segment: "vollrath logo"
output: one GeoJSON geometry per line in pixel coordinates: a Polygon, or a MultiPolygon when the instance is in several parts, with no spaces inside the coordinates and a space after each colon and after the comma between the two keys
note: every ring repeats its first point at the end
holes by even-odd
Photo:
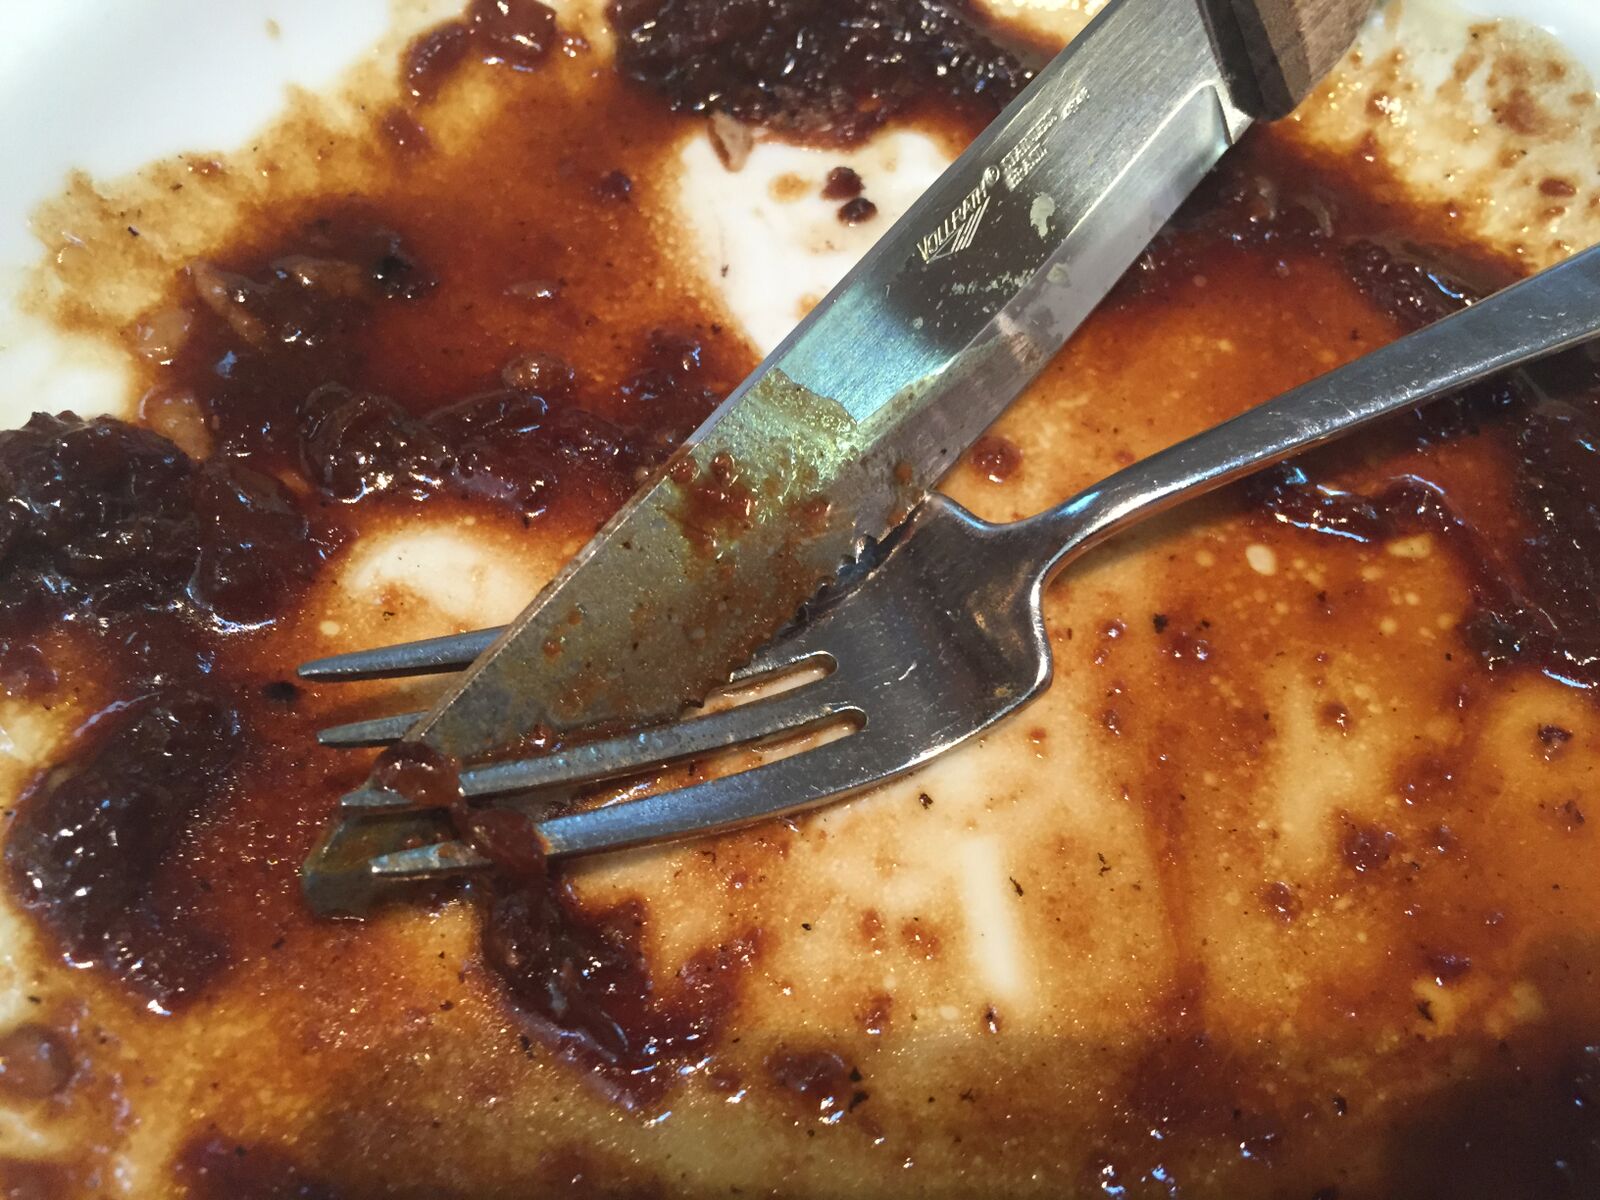
{"type": "Polygon", "coordinates": [[[1002,175],[997,167],[991,165],[985,168],[980,182],[946,218],[935,231],[919,240],[917,248],[925,264],[954,255],[971,244],[990,202],[992,188],[1002,175]]]}
{"type": "Polygon", "coordinates": [[[1059,109],[1044,112],[1002,157],[997,165],[986,166],[979,182],[935,230],[918,240],[917,249],[924,264],[951,257],[971,245],[990,205],[996,185],[1003,183],[1007,191],[1014,191],[1048,155],[1045,137],[1062,120],[1074,113],[1087,98],[1087,89],[1080,87],[1059,109]]]}

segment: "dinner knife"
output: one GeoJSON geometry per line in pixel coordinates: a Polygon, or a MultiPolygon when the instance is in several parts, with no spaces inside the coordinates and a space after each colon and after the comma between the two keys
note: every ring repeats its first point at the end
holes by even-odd
{"type": "MultiPolygon", "coordinates": [[[[404,735],[462,760],[483,755],[538,730],[639,724],[671,718],[715,688],[844,567],[895,528],[1069,337],[1222,154],[1255,119],[1284,116],[1345,53],[1369,7],[1369,0],[1111,0],[843,279],[404,735]]],[[[404,809],[411,799],[370,785],[345,810],[404,809]]]]}

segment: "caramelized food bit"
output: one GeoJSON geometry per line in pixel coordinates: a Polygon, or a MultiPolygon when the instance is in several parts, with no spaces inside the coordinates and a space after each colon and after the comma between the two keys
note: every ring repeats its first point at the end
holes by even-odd
{"type": "Polygon", "coordinates": [[[837,212],[838,219],[844,224],[853,226],[871,220],[877,214],[877,205],[864,197],[859,196],[841,205],[837,212]]]}
{"type": "MultiPolygon", "coordinates": [[[[620,384],[579,379],[571,364],[546,351],[498,351],[493,360],[505,363],[497,380],[485,364],[469,387],[398,398],[386,389],[350,385],[363,349],[389,319],[406,326],[412,311],[430,312],[436,280],[388,227],[336,210],[293,226],[278,243],[237,258],[224,297],[198,311],[193,331],[171,368],[202,401],[220,448],[300,476],[324,495],[348,503],[464,497],[498,503],[526,517],[544,514],[554,496],[563,494],[595,521],[630,492],[640,471],[653,466],[715,406],[737,375],[710,357],[704,335],[650,330],[637,354],[622,353],[620,384]]],[[[583,319],[551,283],[539,290],[558,327],[583,319]]],[[[405,356],[413,350],[408,335],[394,351],[405,356]]]]}
{"type": "Polygon", "coordinates": [[[0,560],[6,568],[6,586],[0,598],[0,688],[25,695],[54,687],[55,676],[35,639],[57,624],[93,615],[114,621],[129,620],[146,604],[161,605],[180,592],[192,570],[194,541],[185,499],[190,472],[188,460],[165,438],[106,419],[84,422],[71,414],[55,417],[35,415],[23,429],[0,433],[0,490],[7,496],[0,526],[0,560]]]}
{"type": "Polygon", "coordinates": [[[558,36],[554,10],[537,0],[472,0],[462,18],[437,26],[419,37],[407,50],[403,71],[405,85],[413,97],[424,102],[432,100],[444,82],[459,64],[471,57],[492,65],[505,65],[522,72],[539,66],[555,45],[558,36]]]}
{"type": "Polygon", "coordinates": [[[646,1041],[629,1036],[648,1002],[650,986],[642,955],[631,941],[641,917],[632,907],[595,918],[579,915],[561,890],[550,890],[538,879],[533,886],[510,890],[494,899],[485,926],[484,953],[523,1007],[548,1021],[555,1033],[573,1035],[608,1065],[632,1068],[651,1053],[646,1041]]]}
{"type": "Polygon", "coordinates": [[[136,325],[133,331],[135,350],[142,358],[159,365],[169,365],[187,337],[193,318],[189,310],[178,307],[166,307],[150,314],[136,325]]]}
{"type": "Polygon", "coordinates": [[[836,166],[829,171],[822,190],[823,199],[843,201],[853,199],[861,195],[864,187],[862,179],[857,172],[846,166],[836,166]]]}
{"type": "MultiPolygon", "coordinates": [[[[1392,316],[1407,333],[1453,312],[1510,280],[1481,280],[1475,285],[1464,284],[1446,264],[1451,256],[1438,250],[1433,261],[1415,251],[1406,252],[1360,237],[1344,246],[1343,262],[1358,286],[1382,310],[1392,316]]],[[[1486,419],[1524,399],[1524,389],[1515,377],[1481,381],[1457,395],[1433,402],[1415,414],[1419,444],[1477,431],[1486,419]]]]}
{"type": "Polygon", "coordinates": [[[212,459],[196,471],[191,490],[199,536],[194,567],[187,589],[190,600],[225,624],[250,625],[272,621],[318,561],[309,524],[280,481],[236,461],[212,459]]]}
{"type": "Polygon", "coordinates": [[[20,802],[5,847],[6,865],[17,897],[59,939],[72,963],[105,965],[164,1009],[202,985],[222,963],[223,945],[205,929],[205,916],[174,902],[164,887],[164,870],[180,849],[192,822],[220,808],[240,730],[237,716],[217,698],[195,690],[167,688],[116,704],[92,720],[81,732],[69,758],[43,776],[20,802]]]}
{"type": "Polygon", "coordinates": [[[457,806],[452,810],[458,832],[496,865],[494,893],[484,913],[483,952],[488,965],[500,976],[517,1005],[532,1019],[540,1039],[603,1074],[630,1104],[659,1095],[686,1071],[705,1063],[732,1002],[737,981],[759,949],[759,937],[750,934],[693,957],[680,969],[671,988],[657,988],[641,947],[646,908],[637,900],[595,913],[580,908],[567,883],[548,869],[530,817],[515,811],[457,806]]]}
{"type": "Polygon", "coordinates": [[[1596,598],[1600,596],[1600,384],[1592,390],[1565,400],[1545,399],[1535,407],[1515,439],[1519,457],[1516,480],[1518,506],[1530,532],[1520,549],[1520,564],[1530,603],[1514,608],[1507,605],[1492,607],[1476,622],[1471,636],[1490,667],[1518,663],[1536,667],[1557,678],[1590,687],[1600,687],[1600,620],[1596,619],[1596,598]]]}
{"type": "Polygon", "coordinates": [[[330,383],[311,393],[302,408],[302,459],[306,475],[316,486],[335,498],[352,501],[391,490],[422,499],[439,488],[448,459],[443,443],[425,421],[415,418],[387,397],[352,392],[341,385],[330,383]]]}
{"type": "Polygon", "coordinates": [[[1020,448],[1008,438],[994,433],[978,438],[968,455],[968,460],[974,470],[991,483],[1002,484],[1010,480],[1021,467],[1023,457],[1020,448]]]}
{"type": "Polygon", "coordinates": [[[520,355],[508,362],[501,372],[501,378],[507,387],[530,396],[566,397],[572,393],[576,379],[575,371],[568,363],[552,355],[534,352],[520,355]]]}
{"type": "Polygon", "coordinates": [[[774,3],[738,0],[612,0],[609,15],[618,35],[618,68],[629,78],[660,91],[678,111],[722,111],[750,124],[765,125],[781,133],[836,144],[855,143],[896,114],[929,97],[956,101],[987,118],[1015,96],[1032,76],[1028,69],[984,34],[962,0],[926,0],[912,5],[883,0],[778,0],[774,3]]]}
{"type": "Polygon", "coordinates": [[[0,599],[0,687],[24,693],[50,688],[55,680],[40,640],[64,632],[95,639],[137,673],[158,673],[154,660],[172,648],[156,644],[152,626],[175,631],[185,611],[229,625],[271,620],[321,561],[306,521],[280,482],[233,459],[214,459],[198,470],[176,446],[160,436],[103,417],[86,422],[66,413],[60,417],[36,416],[21,430],[0,432],[0,486],[10,495],[0,522],[0,557],[7,569],[7,585],[0,599]]]}
{"type": "Polygon", "coordinates": [[[755,139],[754,130],[719,110],[711,114],[708,126],[708,135],[714,150],[725,169],[735,172],[742,169],[754,147],[755,139]]]}

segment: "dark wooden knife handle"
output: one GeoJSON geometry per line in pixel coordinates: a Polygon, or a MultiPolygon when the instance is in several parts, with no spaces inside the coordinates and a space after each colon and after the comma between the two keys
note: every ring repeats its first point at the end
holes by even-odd
{"type": "Polygon", "coordinates": [[[1260,119],[1272,120],[1287,115],[1343,57],[1374,4],[1374,0],[1200,0],[1209,15],[1218,46],[1236,84],[1236,102],[1260,119]]]}

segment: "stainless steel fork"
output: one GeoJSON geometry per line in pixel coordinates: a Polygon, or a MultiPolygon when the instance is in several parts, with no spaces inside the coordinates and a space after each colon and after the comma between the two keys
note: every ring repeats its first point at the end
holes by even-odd
{"type": "MultiPolygon", "coordinates": [[[[720,831],[804,810],[899,776],[991,726],[1049,687],[1052,657],[1040,610],[1043,586],[1066,564],[1113,533],[1183,501],[1395,412],[1600,335],[1600,250],[1599,246],[1122,471],[1053,509],[1011,525],[986,524],[946,497],[935,496],[915,512],[858,578],[842,580],[733,678],[750,684],[804,667],[820,668],[823,677],[727,710],[577,745],[546,755],[469,767],[460,777],[467,796],[528,808],[546,852],[556,858],[720,831]],[[537,819],[542,794],[844,722],[850,735],[741,772],[611,805],[537,819]]],[[[490,630],[308,662],[301,676],[321,680],[413,674],[464,667],[497,633],[490,630]]],[[[487,861],[460,840],[386,848],[381,837],[372,842],[364,886],[485,868],[487,861]]],[[[333,745],[373,745],[402,735],[417,713],[325,730],[322,740],[333,745]]],[[[341,801],[350,814],[403,812],[408,798],[364,788],[341,801]]],[[[317,881],[307,877],[308,895],[318,904],[317,881]]]]}

